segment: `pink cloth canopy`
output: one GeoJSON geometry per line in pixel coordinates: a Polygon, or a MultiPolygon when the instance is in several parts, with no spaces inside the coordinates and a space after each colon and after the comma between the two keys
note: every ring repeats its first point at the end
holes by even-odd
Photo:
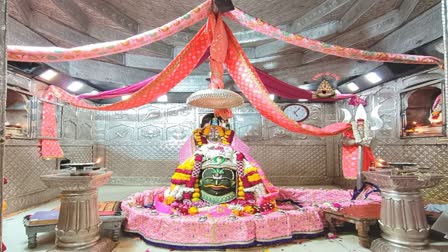
{"type": "MultiPolygon", "coordinates": [[[[254,67],[262,82],[269,92],[283,98],[292,99],[305,99],[318,102],[331,102],[346,99],[351,99],[349,103],[352,105],[356,106],[360,104],[366,105],[365,101],[355,94],[342,94],[329,98],[312,98],[312,92],[292,85],[280,80],[258,68],[254,67]]],[[[77,97],[87,99],[109,99],[136,92],[154,80],[159,75],[156,75],[125,87],[105,91],[94,94],[82,94],[77,97]]],[[[195,68],[199,66],[209,58],[210,54],[208,49],[195,68]]]]}

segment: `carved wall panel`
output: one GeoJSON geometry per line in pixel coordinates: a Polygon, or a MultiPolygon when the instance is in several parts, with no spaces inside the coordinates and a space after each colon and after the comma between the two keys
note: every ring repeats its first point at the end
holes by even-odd
{"type": "Polygon", "coordinates": [[[291,146],[287,145],[283,146],[267,145],[251,145],[251,152],[254,158],[261,166],[272,183],[280,185],[301,185],[324,184],[331,184],[331,178],[327,178],[326,169],[326,152],[325,145],[299,145],[291,146]]]}
{"type": "MultiPolygon", "coordinates": [[[[193,130],[199,126],[201,117],[213,110],[189,107],[184,104],[149,104],[137,109],[115,112],[96,112],[96,134],[98,145],[96,149],[96,156],[104,158],[104,166],[115,172],[109,184],[167,185],[169,185],[169,179],[178,163],[178,152],[180,147],[191,134],[193,130]]],[[[334,162],[328,162],[327,155],[332,155],[333,143],[317,137],[311,137],[289,132],[262,117],[252,106],[246,104],[233,110],[234,116],[230,121],[231,128],[235,130],[236,134],[251,147],[251,153],[262,166],[271,180],[279,185],[331,184],[333,180],[333,175],[327,173],[334,168],[334,162]]],[[[329,104],[304,104],[310,108],[311,114],[308,123],[319,126],[328,124],[334,121],[336,117],[334,110],[329,104]]]]}
{"type": "Polygon", "coordinates": [[[95,131],[94,129],[95,125],[94,116],[95,112],[83,109],[73,107],[69,105],[65,105],[62,109],[62,139],[70,139],[78,141],[92,141],[93,144],[95,131]]]}
{"type": "Polygon", "coordinates": [[[5,164],[6,164],[4,176],[8,178],[9,182],[5,187],[4,195],[6,199],[9,199],[23,196],[45,190],[46,186],[39,179],[40,175],[47,174],[55,171],[56,167],[56,160],[44,160],[40,158],[38,146],[12,146],[8,145],[5,150],[5,164]]]}
{"type": "MultiPolygon", "coordinates": [[[[8,142],[5,149],[6,153],[5,158],[5,168],[4,173],[10,182],[5,187],[4,196],[8,204],[7,212],[14,212],[55,198],[60,193],[56,190],[48,189],[40,180],[40,175],[54,173],[58,168],[56,159],[45,160],[40,157],[40,147],[36,141],[29,140],[23,141],[8,142]]],[[[66,157],[75,162],[90,162],[92,159],[92,145],[90,146],[62,146],[66,157]]]]}
{"type": "Polygon", "coordinates": [[[63,145],[61,146],[63,149],[64,153],[64,157],[70,160],[71,162],[76,163],[82,163],[95,161],[93,159],[93,147],[92,145],[80,146],[71,146],[63,145]]]}
{"type": "MultiPolygon", "coordinates": [[[[381,130],[374,132],[376,138],[373,144],[375,156],[388,161],[403,162],[415,162],[421,167],[430,167],[432,172],[447,175],[448,173],[448,163],[446,156],[448,146],[445,138],[441,137],[400,139],[400,93],[405,88],[439,78],[443,75],[440,70],[436,69],[393,81],[360,93],[361,97],[367,97],[368,106],[366,108],[367,112],[371,111],[374,106],[381,103],[380,116],[384,120],[384,125],[381,130]]],[[[444,179],[437,187],[425,190],[425,197],[436,200],[446,200],[446,192],[448,189],[448,179],[444,179]]],[[[336,180],[339,185],[351,187],[355,184],[340,177],[336,180]]],[[[336,106],[341,106],[353,111],[352,106],[348,106],[346,102],[338,102],[336,106]]],[[[341,111],[338,111],[338,118],[343,118],[341,111]]]]}

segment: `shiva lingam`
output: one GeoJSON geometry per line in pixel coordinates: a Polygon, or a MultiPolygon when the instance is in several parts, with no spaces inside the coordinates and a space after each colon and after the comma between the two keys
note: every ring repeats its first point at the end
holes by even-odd
{"type": "Polygon", "coordinates": [[[415,166],[415,163],[387,163],[395,168],[389,169],[383,169],[376,171],[363,172],[363,174],[369,182],[378,185],[381,189],[382,200],[380,218],[379,222],[382,232],[382,238],[374,240],[371,247],[371,251],[381,252],[392,251],[396,252],[407,251],[438,251],[428,247],[429,243],[428,238],[430,226],[428,226],[424,210],[424,206],[421,194],[420,189],[432,187],[438,184],[444,176],[430,173],[426,169],[406,168],[405,167],[415,166]]]}
{"type": "Polygon", "coordinates": [[[49,187],[61,190],[61,202],[59,218],[56,228],[56,248],[49,251],[111,251],[117,244],[110,239],[106,238],[100,238],[99,234],[101,223],[97,209],[97,188],[103,185],[110,179],[112,172],[104,169],[90,170],[85,170],[86,167],[94,167],[95,163],[73,163],[62,165],[69,167],[74,167],[75,170],[64,171],[60,173],[41,176],[41,180],[49,187]]]}

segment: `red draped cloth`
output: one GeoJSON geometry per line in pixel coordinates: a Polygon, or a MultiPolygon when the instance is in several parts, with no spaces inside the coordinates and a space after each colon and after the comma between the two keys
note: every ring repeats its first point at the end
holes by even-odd
{"type": "Polygon", "coordinates": [[[167,92],[175,86],[187,76],[188,76],[198,63],[210,45],[208,25],[204,25],[195,37],[185,47],[167,67],[152,80],[148,82],[145,86],[130,96],[127,100],[123,100],[106,106],[93,106],[61,89],[54,86],[50,87],[51,92],[57,97],[74,106],[88,109],[110,111],[124,110],[138,107],[151,102],[167,92]]]}
{"type": "Polygon", "coordinates": [[[228,46],[228,52],[225,63],[228,71],[242,92],[250,102],[264,117],[277,124],[291,131],[302,134],[318,136],[327,136],[336,135],[345,131],[352,126],[348,123],[334,123],[323,128],[296,122],[287,117],[279,107],[274,102],[269,99],[269,93],[263,84],[254,68],[231,31],[227,26],[225,26],[227,33],[229,43],[228,46]]]}
{"type": "MultiPolygon", "coordinates": [[[[342,150],[342,169],[344,178],[349,179],[357,179],[358,175],[358,162],[359,158],[358,153],[358,145],[343,145],[342,150]]],[[[363,145],[363,166],[362,171],[368,171],[369,167],[374,161],[374,155],[370,147],[363,145]]],[[[354,139],[352,129],[344,133],[344,137],[351,138],[349,139],[354,139]]]]}
{"type": "MultiPolygon", "coordinates": [[[[55,105],[44,101],[43,106],[43,110],[41,131],[41,135],[43,138],[41,141],[41,156],[46,159],[51,158],[62,158],[64,155],[61,147],[57,139],[58,135],[56,118],[55,105]]],[[[51,92],[47,92],[44,98],[50,101],[54,101],[54,97],[51,92]]]]}

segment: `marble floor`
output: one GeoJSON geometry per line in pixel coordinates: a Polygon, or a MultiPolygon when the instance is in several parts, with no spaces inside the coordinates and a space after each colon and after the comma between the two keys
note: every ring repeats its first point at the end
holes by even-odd
{"type": "MultiPolygon", "coordinates": [[[[21,212],[6,216],[3,223],[3,240],[7,247],[7,251],[15,252],[24,251],[32,251],[37,252],[46,251],[54,247],[54,233],[44,233],[38,234],[38,246],[34,249],[27,249],[27,238],[22,221],[23,216],[33,213],[40,210],[49,210],[59,206],[59,201],[55,200],[21,212]]],[[[361,247],[358,243],[358,239],[354,232],[347,232],[339,236],[339,238],[330,240],[323,238],[308,240],[297,240],[294,242],[280,245],[242,249],[238,249],[216,250],[219,251],[274,252],[297,252],[320,251],[343,252],[349,251],[352,252],[371,251],[361,247]]],[[[148,245],[136,237],[121,236],[120,241],[114,252],[152,252],[173,251],[148,245]]],[[[105,186],[99,189],[99,200],[101,201],[125,199],[130,194],[148,189],[148,187],[132,186],[105,186]]],[[[440,251],[448,251],[448,245],[445,250],[440,251]]]]}

